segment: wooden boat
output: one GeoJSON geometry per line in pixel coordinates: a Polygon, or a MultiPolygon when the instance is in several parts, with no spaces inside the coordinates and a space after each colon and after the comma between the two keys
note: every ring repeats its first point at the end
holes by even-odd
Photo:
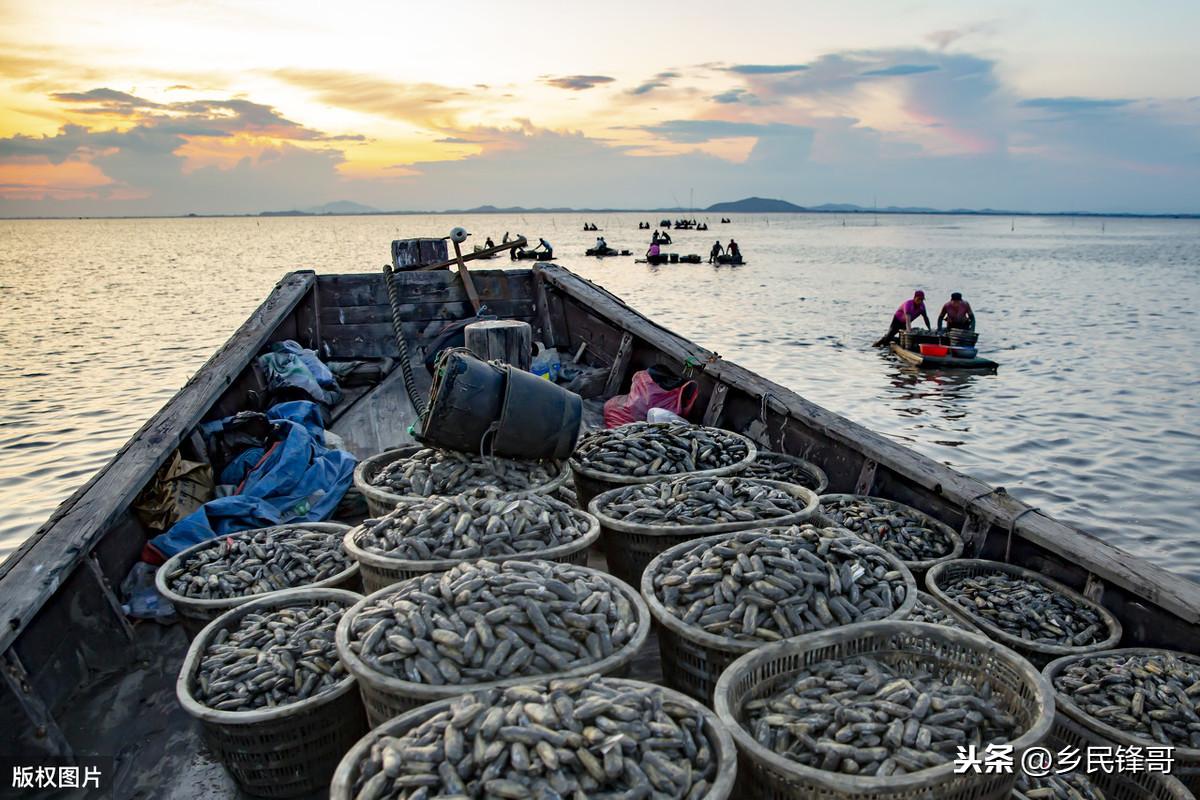
{"type": "Polygon", "coordinates": [[[631,255],[631,251],[627,250],[620,250],[609,247],[604,249],[594,248],[590,248],[585,251],[586,256],[599,258],[619,256],[627,256],[631,255]]]}
{"type": "MultiPolygon", "coordinates": [[[[173,688],[186,643],[180,627],[127,621],[114,589],[137,560],[148,534],[131,511],[130,503],[178,447],[186,458],[199,458],[197,424],[257,406],[265,388],[252,360],[269,343],[291,338],[332,360],[357,359],[378,367],[369,384],[348,389],[333,413],[332,428],[360,458],[407,443],[414,416],[399,369],[388,370],[398,355],[384,274],[324,274],[303,271],[288,273],[236,333],[125,445],[0,567],[0,650],[3,654],[0,752],[20,757],[116,754],[117,797],[236,797],[234,786],[222,768],[204,757],[197,724],[178,707],[173,688]]],[[[1039,571],[1102,602],[1124,625],[1123,645],[1168,647],[1200,654],[1200,586],[1026,505],[999,488],[962,474],[818,405],[653,322],[601,287],[551,263],[528,269],[472,271],[474,288],[493,314],[530,323],[537,339],[608,371],[604,396],[627,390],[632,372],[659,363],[698,382],[695,420],[743,432],[765,448],[805,457],[825,469],[831,492],[868,493],[910,504],[963,532],[967,555],[1004,560],[1039,571]]],[[[395,274],[403,325],[420,391],[429,388],[422,351],[447,323],[474,315],[460,277],[445,270],[395,274]]]]}
{"type": "Polygon", "coordinates": [[[499,253],[493,252],[488,252],[492,249],[482,245],[475,245],[472,251],[477,254],[475,258],[484,259],[493,259],[499,257],[499,253]]]}
{"type": "Polygon", "coordinates": [[[731,256],[727,254],[722,254],[717,256],[716,260],[718,264],[735,266],[742,265],[745,263],[742,256],[731,256]]]}
{"type": "Polygon", "coordinates": [[[904,362],[923,368],[973,370],[984,370],[995,371],[1000,366],[997,362],[981,357],[966,358],[950,356],[930,356],[908,350],[893,342],[890,346],[891,351],[904,362]]]}

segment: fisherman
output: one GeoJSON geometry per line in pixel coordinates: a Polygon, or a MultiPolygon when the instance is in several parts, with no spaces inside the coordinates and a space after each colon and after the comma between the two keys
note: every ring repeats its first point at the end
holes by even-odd
{"type": "Polygon", "coordinates": [[[553,249],[550,243],[546,239],[539,237],[539,245],[533,248],[533,251],[544,250],[548,258],[553,258],[553,249]]]}
{"type": "Polygon", "coordinates": [[[502,241],[503,244],[507,244],[510,240],[510,236],[508,231],[506,231],[503,236],[502,241]]]}
{"type": "Polygon", "coordinates": [[[605,237],[597,237],[595,247],[596,251],[603,252],[609,248],[604,238],[605,237]]]}
{"type": "Polygon", "coordinates": [[[731,238],[726,250],[731,259],[731,261],[736,262],[741,259],[740,249],[736,242],[731,238]]]}
{"type": "Polygon", "coordinates": [[[937,327],[939,331],[943,328],[943,319],[945,319],[947,328],[958,329],[975,330],[975,316],[969,303],[963,299],[961,292],[953,292],[949,301],[943,305],[937,320],[937,327]]]}
{"type": "Polygon", "coordinates": [[[898,308],[893,316],[888,332],[884,336],[874,343],[874,347],[882,347],[889,343],[900,330],[911,330],[911,323],[918,317],[923,318],[927,328],[931,327],[924,302],[925,294],[922,290],[917,290],[911,299],[903,302],[898,308]]]}
{"type": "Polygon", "coordinates": [[[668,245],[672,243],[671,237],[669,235],[665,230],[660,239],[660,244],[668,245]]]}
{"type": "Polygon", "coordinates": [[[718,258],[722,253],[723,249],[719,240],[716,240],[710,251],[709,264],[716,263],[718,258]]]}
{"type": "Polygon", "coordinates": [[[659,244],[656,242],[652,242],[647,251],[646,254],[647,259],[656,258],[660,256],[661,250],[659,244]]]}
{"type": "Polygon", "coordinates": [[[495,244],[492,238],[488,236],[485,241],[485,248],[491,249],[495,247],[495,244]]]}

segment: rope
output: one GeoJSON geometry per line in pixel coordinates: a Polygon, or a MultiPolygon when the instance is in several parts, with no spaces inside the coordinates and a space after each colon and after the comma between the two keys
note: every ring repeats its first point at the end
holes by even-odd
{"type": "Polygon", "coordinates": [[[1006,542],[1005,557],[1005,563],[1009,562],[1012,538],[1018,521],[1025,515],[1032,512],[1038,512],[1041,510],[1036,507],[1028,507],[1015,516],[1010,523],[1006,542]]]}
{"type": "Polygon", "coordinates": [[[404,384],[411,403],[420,418],[424,417],[426,413],[426,404],[417,389],[411,366],[411,361],[406,338],[403,332],[397,291],[394,281],[394,269],[389,263],[383,267],[392,317],[392,325],[399,353],[400,365],[404,384]]]}

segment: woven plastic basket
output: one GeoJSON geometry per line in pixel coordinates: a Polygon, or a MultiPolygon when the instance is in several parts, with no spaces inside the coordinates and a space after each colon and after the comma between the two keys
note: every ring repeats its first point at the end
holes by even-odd
{"type": "Polygon", "coordinates": [[[758,450],[756,445],[746,437],[728,430],[719,429],[722,434],[738,439],[747,447],[747,454],[742,460],[734,464],[712,469],[666,475],[640,476],[625,476],[593,469],[582,465],[573,456],[568,462],[575,486],[579,508],[589,508],[593,499],[604,492],[633,484],[649,483],[686,477],[711,476],[715,477],[735,474],[741,471],[756,458],[758,450]]]}
{"type": "Polygon", "coordinates": [[[352,622],[357,613],[376,598],[398,590],[405,582],[394,584],[365,597],[345,614],[335,634],[339,658],[359,681],[359,687],[369,720],[374,726],[419,706],[475,690],[520,684],[540,679],[583,676],[592,674],[617,675],[626,671],[648,637],[650,626],[650,614],[643,600],[633,589],[603,573],[586,567],[576,567],[611,581],[612,585],[628,599],[637,616],[637,627],[632,637],[621,648],[602,660],[565,671],[536,676],[520,676],[490,682],[439,686],[412,682],[378,672],[349,648],[349,633],[352,622]]]}
{"type": "MultiPolygon", "coordinates": [[[[344,548],[359,563],[365,592],[369,594],[406,579],[432,572],[446,571],[462,563],[462,558],[423,561],[398,558],[364,549],[354,540],[361,532],[360,527],[347,531],[344,540],[344,548]]],[[[521,560],[539,560],[586,565],[589,547],[600,538],[600,528],[598,520],[589,513],[573,509],[573,513],[585,516],[589,519],[589,529],[585,534],[574,541],[556,547],[505,556],[485,556],[490,560],[499,562],[512,559],[521,560]]]]}
{"type": "Polygon", "coordinates": [[[755,460],[738,473],[741,477],[753,477],[798,484],[810,489],[820,496],[828,487],[828,476],[819,466],[802,458],[786,454],[760,450],[755,460]],[[794,479],[799,476],[803,476],[802,482],[794,479]]]}
{"type": "MultiPolygon", "coordinates": [[[[938,558],[903,562],[920,581],[928,570],[939,563],[961,558],[964,548],[964,544],[959,533],[949,526],[917,509],[899,502],[873,496],[848,494],[827,494],[820,497],[821,503],[851,500],[864,500],[917,518],[924,526],[934,529],[948,538],[951,543],[951,551],[938,558]]],[[[818,507],[813,520],[831,527],[839,525],[832,518],[825,515],[822,507],[818,507]]]]}
{"type": "MultiPolygon", "coordinates": [[[[712,711],[691,699],[664,687],[636,681],[606,677],[605,682],[646,691],[660,692],[666,701],[692,710],[703,717],[703,730],[717,762],[716,779],[705,794],[699,796],[696,800],[724,800],[732,796],[737,770],[737,757],[733,741],[725,727],[712,711]]],[[[405,713],[375,728],[346,753],[335,773],[330,788],[330,800],[354,800],[353,786],[358,778],[360,765],[374,743],[384,736],[400,736],[431,717],[448,709],[453,700],[446,699],[425,705],[405,713]]]]}
{"type": "Polygon", "coordinates": [[[233,608],[252,600],[296,588],[331,588],[357,592],[361,591],[358,563],[349,557],[346,569],[326,579],[301,587],[297,587],[227,599],[213,599],[193,598],[178,594],[167,585],[166,576],[195,553],[206,548],[216,546],[226,539],[255,535],[262,530],[286,530],[299,528],[343,534],[350,529],[347,525],[336,523],[310,523],[306,522],[281,525],[266,529],[255,529],[217,537],[194,545],[170,558],[156,572],[155,579],[157,590],[173,604],[177,612],[182,626],[189,640],[194,639],[209,622],[233,608]]]}
{"type": "Polygon", "coordinates": [[[982,633],[973,625],[955,615],[936,598],[926,592],[918,590],[916,604],[907,617],[907,621],[922,622],[933,624],[941,624],[974,633],[982,633]],[[927,618],[917,619],[918,616],[923,616],[931,613],[947,619],[945,622],[932,620],[927,618]]]}
{"type": "MultiPolygon", "coordinates": [[[[1106,800],[1195,800],[1194,796],[1176,776],[1168,774],[1141,772],[1108,773],[1097,771],[1086,774],[1091,783],[1103,792],[1106,800]]],[[[1064,748],[1074,748],[1082,760],[1080,766],[1085,768],[1088,748],[1094,746],[1112,746],[1112,742],[1107,742],[1069,719],[1062,712],[1061,695],[1056,695],[1056,707],[1057,711],[1052,729],[1042,745],[1055,754],[1064,748]]],[[[1016,800],[1032,800],[1025,794],[1014,788],[1012,797],[1016,800]]]]}
{"type": "MultiPolygon", "coordinates": [[[[651,560],[672,546],[719,533],[766,527],[785,527],[807,521],[816,510],[818,501],[815,493],[798,485],[757,479],[748,479],[784,491],[802,500],[805,505],[801,511],[781,517],[701,525],[679,526],[630,523],[610,517],[599,509],[611,495],[625,487],[618,487],[596,497],[590,503],[588,509],[601,523],[601,541],[609,571],[614,575],[632,586],[640,586],[642,574],[651,560]]],[[[690,479],[698,476],[688,475],[676,479],[690,479]]]]}
{"type": "MultiPolygon", "coordinates": [[[[383,452],[359,462],[354,471],[353,478],[354,485],[366,500],[369,512],[374,517],[382,516],[392,511],[404,496],[371,484],[370,480],[384,467],[398,460],[408,457],[425,448],[421,446],[408,446],[383,452]]],[[[551,481],[531,488],[528,492],[538,494],[550,494],[562,485],[570,474],[569,469],[564,465],[561,472],[551,481]]]]}
{"type": "Polygon", "coordinates": [[[183,710],[200,720],[207,745],[246,793],[266,797],[294,797],[325,789],[343,753],[368,729],[366,716],[352,675],[324,694],[279,707],[240,712],[215,710],[200,703],[193,694],[202,654],[219,630],[235,627],[248,613],[337,602],[348,607],[361,599],[361,595],[343,590],[305,588],[276,592],[245,603],[220,616],[201,631],[189,647],[175,689],[183,710]]]}
{"type": "Polygon", "coordinates": [[[1045,678],[1016,653],[984,637],[939,625],[888,621],[857,624],[767,645],[739,658],[720,676],[715,695],[715,711],[730,730],[740,753],[737,797],[776,800],[807,798],[826,800],[933,800],[995,800],[1010,797],[1016,773],[955,775],[953,762],[912,773],[884,777],[847,775],[808,767],[784,758],[759,744],[741,724],[745,702],[768,696],[783,688],[800,669],[820,661],[868,655],[910,674],[921,668],[940,675],[969,680],[977,685],[990,681],[995,702],[1015,716],[1022,732],[1012,743],[1015,762],[1026,749],[1041,742],[1049,732],[1054,715],[1054,696],[1045,678]]]}
{"type": "MultiPolygon", "coordinates": [[[[1117,729],[1087,713],[1068,696],[1056,690],[1056,705],[1060,716],[1077,724],[1082,730],[1082,735],[1087,737],[1087,743],[1108,746],[1122,745],[1142,748],[1163,746],[1160,742],[1117,729]]],[[[1053,688],[1053,680],[1068,666],[1085,658],[1113,655],[1122,655],[1126,656],[1168,654],[1194,664],[1200,664],[1200,656],[1183,652],[1149,648],[1122,648],[1089,652],[1084,654],[1062,657],[1050,662],[1042,672],[1053,688]]],[[[1173,759],[1172,772],[1190,792],[1200,792],[1200,749],[1188,747],[1174,746],[1171,752],[1173,759]]]]}
{"type": "Polygon", "coordinates": [[[1053,659],[1108,649],[1117,645],[1122,635],[1122,625],[1111,612],[1072,589],[1039,573],[1016,565],[980,559],[960,559],[941,563],[930,569],[925,578],[928,591],[956,616],[971,624],[987,636],[1015,650],[1027,658],[1040,669],[1053,659]],[[990,574],[996,572],[1002,572],[1013,577],[1037,582],[1094,610],[1099,614],[1107,632],[1106,636],[1094,644],[1082,646],[1065,646],[1028,641],[1004,631],[982,617],[970,613],[946,594],[941,587],[956,579],[990,574]]]}
{"type": "MultiPolygon", "coordinates": [[[[667,550],[652,560],[642,574],[641,591],[656,625],[664,677],[668,685],[708,705],[713,703],[713,691],[722,672],[739,657],[769,643],[733,640],[710,633],[669,613],[654,591],[653,578],[658,571],[696,549],[701,549],[726,540],[739,532],[714,535],[682,543],[667,550]]],[[[910,571],[894,556],[878,547],[855,539],[851,541],[877,551],[904,577],[905,599],[888,619],[904,620],[917,602],[917,585],[910,571]]]]}

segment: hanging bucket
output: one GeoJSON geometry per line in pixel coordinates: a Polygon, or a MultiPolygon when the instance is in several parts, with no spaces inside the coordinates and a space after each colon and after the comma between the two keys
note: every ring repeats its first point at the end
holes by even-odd
{"type": "Polygon", "coordinates": [[[531,373],[508,366],[503,405],[491,448],[496,455],[512,458],[551,459],[566,459],[573,453],[582,417],[582,400],[580,396],[531,373]]]}
{"type": "Polygon", "coordinates": [[[444,352],[437,363],[428,409],[420,421],[421,430],[413,433],[421,442],[432,446],[472,453],[479,453],[481,444],[491,425],[500,417],[505,385],[505,372],[501,367],[475,358],[466,348],[454,348],[444,352]]]}

